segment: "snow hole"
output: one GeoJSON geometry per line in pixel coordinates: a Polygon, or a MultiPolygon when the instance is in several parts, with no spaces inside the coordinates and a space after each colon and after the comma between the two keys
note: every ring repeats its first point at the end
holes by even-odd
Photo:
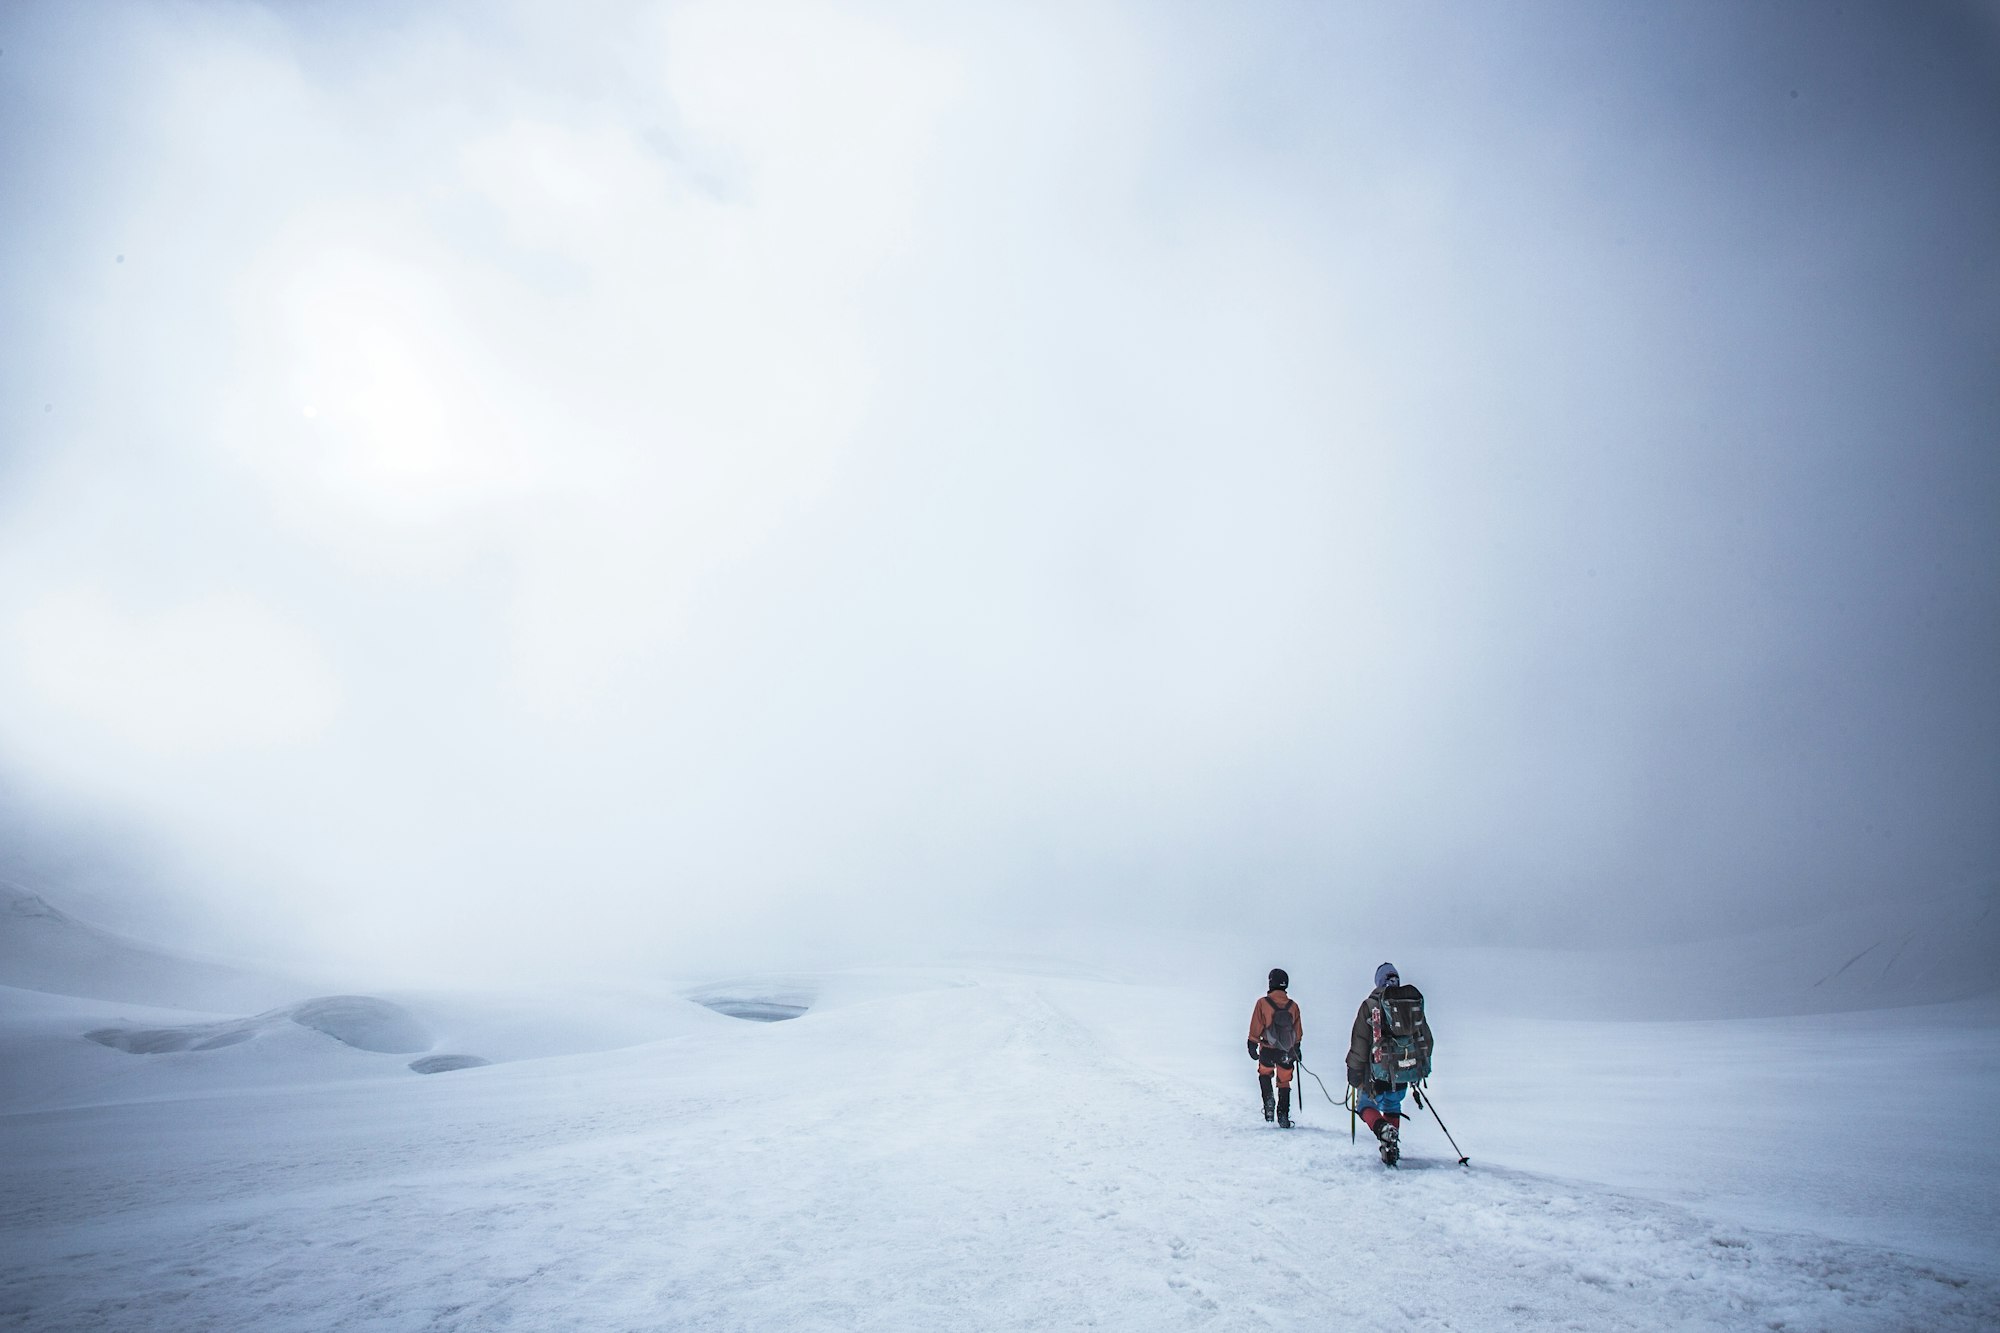
{"type": "Polygon", "coordinates": [[[810,992],[798,986],[774,986],[767,983],[724,983],[701,988],[687,993],[689,998],[717,1013],[748,1021],[770,1023],[796,1019],[809,1011],[816,997],[810,992]]]}

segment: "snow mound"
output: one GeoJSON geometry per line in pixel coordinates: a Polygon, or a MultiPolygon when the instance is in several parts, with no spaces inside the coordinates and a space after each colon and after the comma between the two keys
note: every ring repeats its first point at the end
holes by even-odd
{"type": "Polygon", "coordinates": [[[86,1038],[101,1045],[131,1054],[145,1055],[222,1049],[250,1040],[264,1028],[256,1019],[245,1019],[215,1023],[193,1024],[160,1028],[102,1028],[84,1033],[86,1038]]]}
{"type": "Polygon", "coordinates": [[[0,882],[0,985],[63,995],[161,1007],[238,1013],[267,1007],[299,992],[299,987],[248,970],[147,945],[75,919],[20,885],[0,882]]]}
{"type": "Polygon", "coordinates": [[[316,1031],[358,1050],[391,1054],[406,1054],[428,1050],[434,1043],[431,1036],[405,1007],[374,997],[348,995],[316,998],[246,1018],[166,1027],[106,1027],[85,1033],[86,1038],[103,1046],[139,1055],[218,1050],[245,1042],[288,1022],[316,1031]]]}
{"type": "Polygon", "coordinates": [[[433,1039],[404,1006],[368,996],[344,995],[309,999],[284,1011],[292,1020],[361,1050],[397,1054],[420,1052],[433,1046],[433,1039]]]}
{"type": "Polygon", "coordinates": [[[244,1016],[82,998],[0,986],[0,1119],[10,1114],[239,1092],[243,1089],[410,1081],[410,1074],[528,1061],[632,1047],[734,1028],[734,1022],[695,1005],[666,985],[572,992],[551,988],[525,992],[398,992],[388,995],[326,995],[244,1016]]]}

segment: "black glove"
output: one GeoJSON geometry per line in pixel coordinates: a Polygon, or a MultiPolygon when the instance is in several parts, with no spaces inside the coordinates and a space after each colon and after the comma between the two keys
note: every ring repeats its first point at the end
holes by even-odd
{"type": "Polygon", "coordinates": [[[1361,1070],[1353,1066],[1348,1066],[1346,1070],[1346,1077],[1348,1086],[1359,1089],[1362,1085],[1363,1080],[1361,1070]]]}
{"type": "Polygon", "coordinates": [[[1254,1060],[1259,1058],[1259,1042],[1254,1038],[1247,1039],[1247,1048],[1249,1056],[1254,1060]]]}
{"type": "Polygon", "coordinates": [[[1385,1095],[1391,1091],[1391,1084],[1378,1080],[1370,1082],[1369,1089],[1370,1094],[1377,1097],[1385,1095]]]}

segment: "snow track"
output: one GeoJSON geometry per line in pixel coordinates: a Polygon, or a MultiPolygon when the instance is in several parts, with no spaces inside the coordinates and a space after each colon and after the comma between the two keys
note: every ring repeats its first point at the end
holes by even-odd
{"type": "MultiPolygon", "coordinates": [[[[572,1329],[852,1330],[1409,1328],[1984,1329],[2000,1324],[2000,1294],[1991,1280],[1816,1236],[1726,1227],[1689,1209],[1481,1162],[1466,1172],[1417,1128],[1403,1169],[1386,1171],[1309,1084],[1302,1128],[1286,1134],[1260,1122],[1248,1063],[1191,1052],[1164,996],[1106,983],[987,974],[971,986],[874,998],[781,1024],[725,1023],[644,1047],[456,1072],[0,1117],[0,1328],[379,1330],[572,1329]]],[[[1233,1034],[1234,1014],[1216,1016],[1218,1048],[1233,1034]]]]}

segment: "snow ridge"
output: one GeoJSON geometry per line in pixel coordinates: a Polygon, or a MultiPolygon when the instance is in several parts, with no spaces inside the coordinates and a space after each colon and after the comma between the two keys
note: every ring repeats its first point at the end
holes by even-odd
{"type": "Polygon", "coordinates": [[[232,965],[155,947],[75,919],[21,885],[0,882],[0,985],[71,996],[219,1013],[262,1009],[298,993],[291,982],[232,965]]]}
{"type": "Polygon", "coordinates": [[[295,1023],[359,1050],[383,1053],[411,1053],[429,1050],[434,1040],[408,1010],[389,1001],[365,996],[332,996],[311,999],[243,1019],[159,1027],[115,1026],[85,1032],[87,1040],[135,1055],[216,1050],[246,1042],[282,1023],[295,1023]]]}

